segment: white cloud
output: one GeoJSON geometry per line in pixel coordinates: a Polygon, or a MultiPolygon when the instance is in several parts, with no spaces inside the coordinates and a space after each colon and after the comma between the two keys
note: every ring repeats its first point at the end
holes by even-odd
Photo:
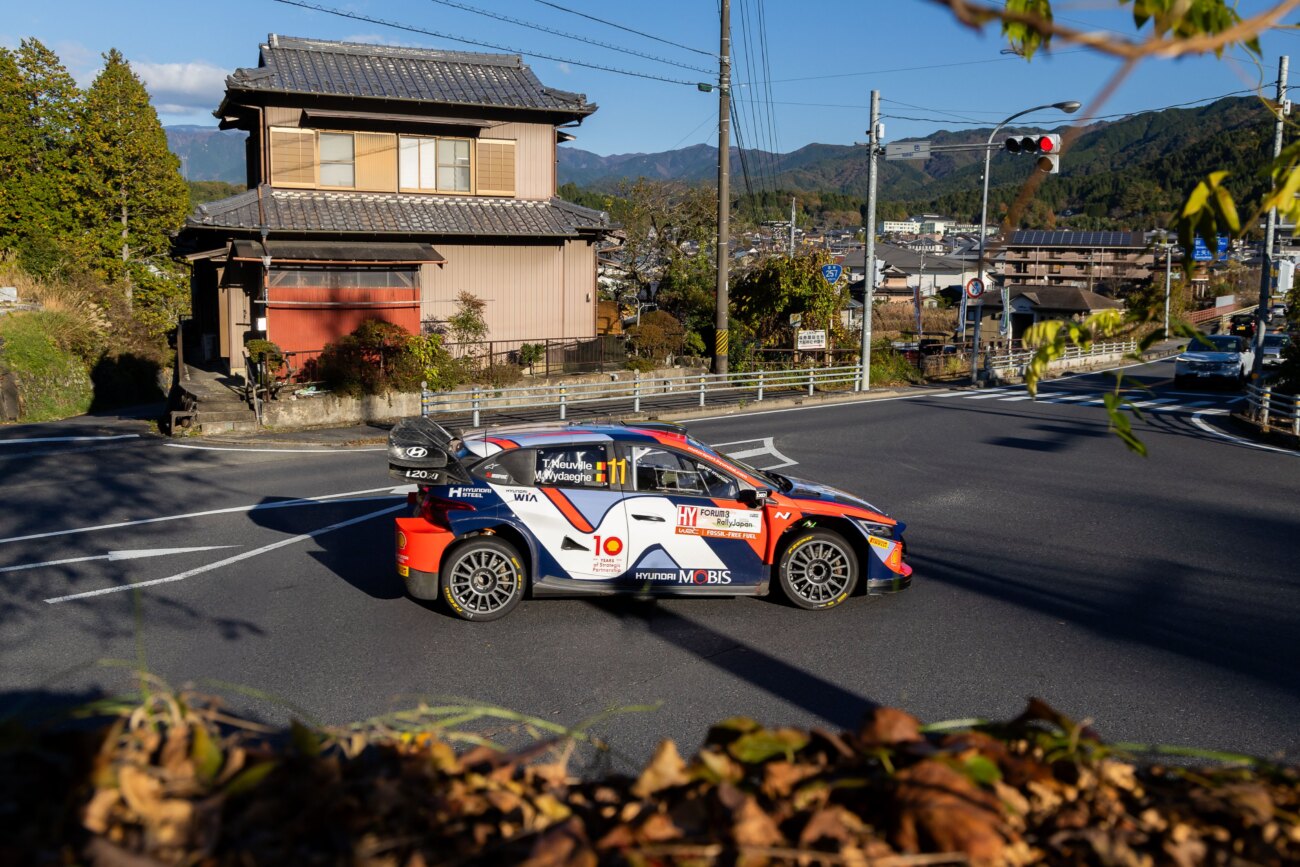
{"type": "Polygon", "coordinates": [[[570,66],[566,63],[562,62],[557,62],[556,67],[562,74],[569,75],[572,71],[570,66]]]}
{"type": "Polygon", "coordinates": [[[131,66],[143,82],[150,94],[156,110],[161,114],[175,115],[209,113],[217,107],[224,93],[227,70],[203,61],[180,63],[156,63],[132,61],[131,66]]]}

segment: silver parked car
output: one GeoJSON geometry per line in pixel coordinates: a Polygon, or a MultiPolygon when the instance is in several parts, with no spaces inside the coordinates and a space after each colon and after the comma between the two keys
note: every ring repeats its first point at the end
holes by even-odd
{"type": "Polygon", "coordinates": [[[1273,368],[1282,365],[1282,355],[1291,340],[1288,334],[1270,333],[1265,335],[1262,350],[1262,365],[1266,368],[1273,368]]]}
{"type": "Polygon", "coordinates": [[[1236,335],[1219,334],[1205,336],[1192,341],[1177,359],[1174,382],[1176,389],[1193,384],[1226,384],[1236,388],[1241,388],[1253,366],[1254,356],[1246,339],[1236,335]]]}

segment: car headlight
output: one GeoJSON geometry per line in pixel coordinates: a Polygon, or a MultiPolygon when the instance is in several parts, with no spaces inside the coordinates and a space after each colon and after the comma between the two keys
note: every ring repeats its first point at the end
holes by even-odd
{"type": "Polygon", "coordinates": [[[894,526],[857,518],[856,523],[869,535],[887,539],[894,539],[894,526]]]}

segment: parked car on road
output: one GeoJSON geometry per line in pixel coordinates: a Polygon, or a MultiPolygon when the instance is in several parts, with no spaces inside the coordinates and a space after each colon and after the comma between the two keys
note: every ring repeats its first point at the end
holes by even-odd
{"type": "Polygon", "coordinates": [[[1176,359],[1174,383],[1178,389],[1191,384],[1226,384],[1236,388],[1241,388],[1253,366],[1254,355],[1245,337],[1231,335],[1209,335],[1193,340],[1176,359]]]}
{"type": "Polygon", "coordinates": [[[831,609],[859,591],[873,596],[905,590],[913,572],[905,561],[904,525],[861,498],[827,486],[753,468],[720,454],[674,425],[556,424],[489,429],[454,435],[423,416],[398,423],[389,437],[390,474],[417,485],[411,516],[396,519],[396,567],[412,597],[443,601],[456,616],[469,620],[494,620],[510,612],[524,596],[687,595],[767,595],[775,582],[789,601],[802,609],[831,609]]]}
{"type": "Polygon", "coordinates": [[[1264,336],[1262,351],[1262,366],[1266,368],[1279,367],[1282,363],[1282,354],[1291,341],[1289,335],[1280,333],[1269,333],[1264,336]]]}

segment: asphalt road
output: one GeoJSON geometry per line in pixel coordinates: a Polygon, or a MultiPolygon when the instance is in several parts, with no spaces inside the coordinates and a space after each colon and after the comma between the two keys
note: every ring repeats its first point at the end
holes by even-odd
{"type": "Polygon", "coordinates": [[[1048,383],[1039,402],[1017,387],[978,393],[929,389],[904,398],[754,413],[689,423],[692,434],[756,463],[857,491],[906,521],[915,582],[908,592],[812,613],[760,599],[527,601],[501,622],[467,624],[405,597],[393,569],[390,515],[403,504],[386,475],[382,450],[266,451],[183,448],[132,427],[92,419],[0,431],[0,710],[129,688],[129,675],[104,660],[142,660],[162,679],[222,691],[238,711],[275,723],[297,712],[334,724],[413,705],[416,696],[460,696],[571,724],[613,705],[661,702],[660,710],[617,715],[597,729],[617,748],[616,766],[631,769],[666,735],[693,750],[711,721],[742,713],[775,724],[853,726],[873,703],[901,705],[927,720],[1015,714],[1029,695],[1041,696],[1116,739],[1300,755],[1300,459],[1293,454],[1241,444],[1224,411],[1233,395],[1172,392],[1172,361],[1125,370],[1154,389],[1135,428],[1151,450],[1147,459],[1130,455],[1108,431],[1098,397],[1109,381],[1096,374],[1048,383]]]}

